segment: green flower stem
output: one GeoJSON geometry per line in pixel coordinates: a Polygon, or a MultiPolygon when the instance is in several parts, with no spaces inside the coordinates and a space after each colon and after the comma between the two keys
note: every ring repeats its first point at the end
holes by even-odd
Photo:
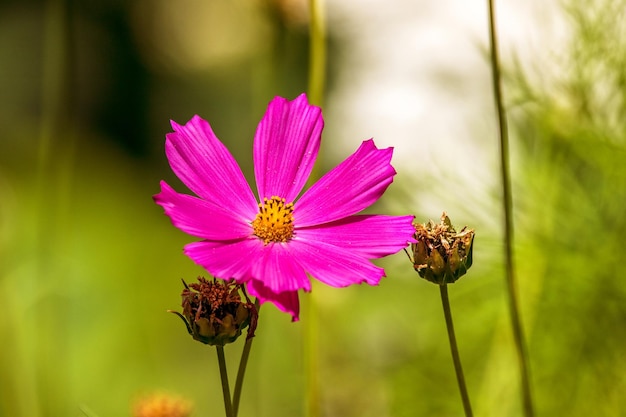
{"type": "MultiPolygon", "coordinates": [[[[239,366],[234,390],[232,406],[232,413],[233,417],[237,417],[238,413],[241,394],[245,372],[247,365],[248,360],[254,337],[253,337],[246,340],[243,348],[239,366]]],[[[260,309],[260,304],[257,298],[255,301],[255,307],[258,313],[260,309]]]]}
{"type": "Polygon", "coordinates": [[[233,417],[237,417],[238,413],[240,399],[243,381],[251,347],[254,338],[249,338],[251,339],[246,340],[242,353],[234,390],[232,407],[233,411],[233,417]]]}
{"type": "Polygon", "coordinates": [[[58,254],[63,253],[73,231],[70,217],[72,196],[71,192],[76,136],[73,126],[75,106],[73,100],[74,85],[73,15],[72,2],[68,0],[45,0],[42,38],[41,107],[40,131],[33,206],[35,210],[33,234],[29,233],[30,227],[25,229],[32,241],[35,272],[20,283],[21,293],[32,299],[22,299],[20,306],[31,305],[30,321],[37,324],[39,331],[33,332],[18,326],[16,346],[23,346],[19,351],[19,361],[15,365],[19,372],[14,375],[20,394],[10,401],[17,401],[23,415],[40,416],[44,414],[59,415],[70,405],[64,393],[70,378],[68,368],[69,363],[67,334],[70,327],[70,307],[53,295],[72,287],[71,274],[64,273],[58,259],[58,254]],[[49,340],[56,340],[53,344],[44,342],[49,340]]]}
{"type": "Polygon", "coordinates": [[[463,405],[466,417],[472,417],[472,412],[469,397],[466,386],[461,362],[456,340],[453,323],[447,288],[447,284],[439,285],[442,303],[452,356],[463,405]]]}
{"type": "Polygon", "coordinates": [[[316,417],[320,415],[320,400],[318,375],[319,359],[317,347],[319,324],[319,318],[317,312],[317,304],[313,292],[311,292],[305,305],[306,309],[306,325],[304,329],[305,334],[304,353],[306,376],[305,385],[306,383],[306,417],[316,417]]]}
{"type": "MultiPolygon", "coordinates": [[[[308,98],[311,103],[318,106],[323,106],[326,75],[326,32],[324,12],[324,0],[309,0],[310,19],[309,34],[310,43],[309,52],[309,67],[308,98]]],[[[306,402],[305,408],[307,417],[317,417],[320,413],[319,404],[318,365],[317,336],[319,325],[314,294],[311,292],[305,305],[306,310],[304,353],[305,370],[306,402]]],[[[317,161],[308,182],[310,182],[319,177],[318,169],[321,157],[317,161]]]]}
{"type": "Polygon", "coordinates": [[[514,338],[517,351],[520,369],[522,397],[524,407],[525,417],[534,417],[533,404],[530,383],[530,371],[519,306],[516,290],[516,281],[514,273],[513,254],[512,198],[509,159],[509,146],[507,120],[503,104],[501,85],[501,78],[498,49],[498,40],[495,26],[494,7],[494,0],[488,0],[490,48],[490,53],[495,104],[497,112],[499,131],[501,170],[504,212],[504,238],[506,269],[506,279],[509,298],[509,306],[514,338]]]}
{"type": "Polygon", "coordinates": [[[308,97],[310,102],[315,105],[320,106],[323,104],[323,99],[325,86],[326,66],[326,33],[324,14],[324,0],[309,0],[310,17],[309,36],[310,40],[309,59],[309,72],[308,97]]]}
{"type": "Polygon", "coordinates": [[[225,411],[226,417],[234,417],[233,412],[230,393],[226,364],[223,346],[216,346],[221,379],[225,411]]]}

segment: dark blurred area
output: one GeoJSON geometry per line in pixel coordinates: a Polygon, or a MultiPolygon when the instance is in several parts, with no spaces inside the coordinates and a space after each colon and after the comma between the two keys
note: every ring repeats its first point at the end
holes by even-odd
{"type": "Polygon", "coordinates": [[[0,119],[3,130],[14,129],[23,121],[33,126],[34,122],[51,117],[63,121],[63,128],[87,130],[114,144],[132,157],[145,159],[160,155],[163,136],[170,118],[184,124],[195,112],[212,121],[217,129],[242,134],[254,128],[261,109],[274,95],[295,96],[306,89],[307,41],[306,22],[292,17],[289,13],[304,13],[285,9],[279,2],[225,1],[193,2],[141,1],[91,1],[51,0],[45,1],[3,1],[0,5],[2,74],[0,84],[4,97],[0,119]]]}

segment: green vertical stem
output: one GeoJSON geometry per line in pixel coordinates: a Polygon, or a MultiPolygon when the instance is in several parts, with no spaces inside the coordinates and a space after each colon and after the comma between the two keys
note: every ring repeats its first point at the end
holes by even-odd
{"type": "MultiPolygon", "coordinates": [[[[243,349],[236,380],[233,397],[232,406],[233,413],[233,417],[237,417],[238,413],[241,394],[245,372],[247,365],[252,344],[254,337],[246,339],[243,349]]],[[[260,308],[259,299],[255,299],[255,307],[258,315],[260,308]]]]}
{"type": "Polygon", "coordinates": [[[513,253],[512,197],[509,159],[509,145],[507,121],[502,99],[501,78],[498,48],[498,40],[495,26],[494,7],[494,0],[488,0],[490,49],[493,89],[499,129],[499,134],[504,216],[504,238],[506,269],[506,279],[509,298],[509,306],[514,338],[518,356],[520,369],[522,398],[525,416],[530,417],[534,416],[533,406],[530,383],[530,372],[527,353],[516,288],[516,281],[514,272],[513,253]]]}
{"type": "Polygon", "coordinates": [[[241,394],[242,387],[248,360],[252,343],[254,338],[246,339],[242,353],[234,390],[232,407],[233,411],[233,417],[237,417],[238,413],[241,394]]]}
{"type": "Polygon", "coordinates": [[[66,299],[68,270],[60,273],[57,254],[63,252],[69,227],[64,221],[69,206],[74,134],[68,129],[73,107],[72,95],[73,61],[72,0],[46,0],[45,5],[45,15],[43,23],[43,39],[41,89],[41,119],[35,182],[35,214],[33,241],[33,252],[35,271],[30,279],[22,281],[22,294],[26,294],[30,299],[24,298],[21,303],[30,307],[28,315],[30,321],[37,324],[39,331],[34,332],[19,328],[18,341],[24,348],[21,353],[25,366],[19,365],[19,384],[24,383],[24,397],[20,394],[24,414],[35,417],[43,415],[59,415],[68,407],[67,399],[71,397],[71,388],[67,372],[68,354],[67,334],[69,330],[68,311],[70,306],[66,299]]]}
{"type": "MultiPolygon", "coordinates": [[[[324,12],[324,0],[309,0],[310,19],[309,34],[310,43],[309,52],[309,69],[308,98],[311,104],[323,106],[326,76],[326,32],[324,12]]],[[[320,399],[318,373],[319,363],[319,356],[317,346],[317,338],[319,326],[315,298],[312,292],[305,304],[306,311],[304,329],[305,334],[304,349],[306,397],[306,417],[316,417],[320,415],[320,399]]],[[[310,177],[309,183],[319,177],[317,173],[320,161],[319,157],[310,177]]]]}
{"type": "Polygon", "coordinates": [[[305,304],[306,311],[305,318],[305,336],[304,347],[305,366],[306,372],[305,376],[306,392],[306,417],[316,417],[320,415],[320,400],[318,370],[319,369],[318,340],[318,335],[319,327],[316,300],[311,292],[305,304]]]}
{"type": "Polygon", "coordinates": [[[224,404],[226,417],[234,417],[233,412],[230,393],[229,383],[228,379],[227,370],[223,346],[216,346],[219,368],[220,372],[223,395],[224,404]]]}
{"type": "Polygon", "coordinates": [[[472,411],[461,362],[455,335],[447,288],[447,284],[439,285],[442,303],[446,324],[450,347],[459,388],[466,417],[472,417],[472,411]]]}
{"type": "Polygon", "coordinates": [[[310,14],[309,39],[310,39],[309,58],[309,71],[308,98],[311,103],[318,106],[322,106],[324,94],[326,73],[326,33],[324,13],[324,0],[309,0],[310,14]]]}

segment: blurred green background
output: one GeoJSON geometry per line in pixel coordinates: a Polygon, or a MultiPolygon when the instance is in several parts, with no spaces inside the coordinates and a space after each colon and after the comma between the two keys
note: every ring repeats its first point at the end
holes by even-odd
{"type": "MultiPolygon", "coordinates": [[[[162,149],[170,118],[184,124],[195,113],[207,118],[252,180],[252,135],[268,101],[276,94],[292,98],[307,88],[308,28],[305,2],[245,0],[0,1],[0,342],[0,416],[128,416],[135,398],[159,390],[179,394],[194,402],[194,416],[224,415],[214,350],[191,340],[179,319],[164,311],[179,308],[181,281],[205,273],[182,254],[182,247],[192,239],[174,228],[152,200],[161,178],[185,190],[170,171],[162,149]]],[[[506,34],[516,30],[507,19],[512,9],[503,4],[506,87],[512,138],[517,273],[532,370],[533,390],[538,416],[622,416],[626,410],[626,286],[622,272],[626,193],[626,31],[623,0],[570,1],[549,10],[558,15],[564,38],[538,46],[543,55],[518,54],[506,34]]],[[[372,134],[380,145],[396,147],[397,179],[374,211],[396,214],[414,213],[421,222],[447,211],[455,225],[476,228],[473,270],[450,289],[457,336],[476,416],[521,416],[516,358],[510,330],[503,272],[502,223],[495,123],[486,59],[479,54],[486,44],[485,4],[472,4],[482,35],[463,46],[432,43],[438,55],[422,54],[411,49],[411,32],[393,40],[380,21],[397,26],[412,14],[446,32],[465,33],[438,15],[436,3],[398,1],[391,6],[373,0],[362,7],[329,5],[329,77],[321,169],[327,171],[372,134]],[[408,84],[392,87],[437,104],[437,91],[456,104],[416,108],[401,95],[385,96],[389,80],[364,75],[374,67],[387,74],[400,72],[429,83],[427,91],[408,84]],[[398,61],[366,53],[350,41],[372,33],[383,42],[378,50],[397,51],[398,61]],[[432,121],[458,129],[436,137],[426,133],[432,121]],[[398,118],[368,117],[375,101],[398,118]],[[437,61],[426,77],[415,62],[437,61]],[[365,57],[372,65],[348,65],[356,56],[365,57]],[[461,113],[467,116],[463,125],[449,122],[461,113]],[[468,72],[464,54],[472,56],[468,72]]],[[[268,304],[263,308],[246,378],[240,416],[304,416],[306,351],[313,349],[318,355],[321,416],[453,416],[462,414],[437,288],[417,277],[403,253],[378,262],[388,271],[380,286],[336,289],[315,285],[313,295],[302,295],[303,317],[297,324],[268,304]],[[317,339],[307,348],[308,307],[313,300],[318,317],[317,339]]],[[[242,342],[225,348],[233,377],[242,342]]],[[[442,37],[413,26],[415,36],[426,43],[442,37]]],[[[540,23],[525,21],[530,32],[542,34],[540,23]]],[[[444,6],[455,11],[460,5],[448,1],[444,6]]]]}

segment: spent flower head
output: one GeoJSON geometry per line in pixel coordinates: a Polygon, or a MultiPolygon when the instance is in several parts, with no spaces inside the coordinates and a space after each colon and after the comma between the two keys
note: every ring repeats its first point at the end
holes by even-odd
{"type": "Polygon", "coordinates": [[[253,146],[254,169],[258,199],[253,193],[232,155],[218,139],[208,122],[195,115],[185,126],[172,122],[174,132],[166,135],[166,153],[172,170],[197,197],[176,192],[165,182],[161,181],[161,192],[154,198],[179,229],[203,240],[185,245],[184,253],[215,276],[233,278],[261,302],[270,301],[297,320],[299,311],[298,290],[311,291],[310,276],[332,287],[342,287],[358,283],[378,284],[385,271],[370,261],[397,252],[413,241],[412,216],[361,215],[357,214],[377,201],[391,183],[396,172],[391,165],[392,148],[378,149],[371,139],[363,142],[355,152],[302,193],[319,151],[323,121],[321,109],[308,103],[307,96],[303,94],[291,101],[278,96],[272,100],[257,128],[253,146]]]}
{"type": "Polygon", "coordinates": [[[182,294],[182,304],[183,310],[182,314],[174,311],[170,311],[183,319],[189,333],[195,339],[205,344],[222,346],[235,341],[241,334],[244,328],[248,327],[247,339],[254,337],[258,314],[255,307],[248,298],[242,286],[232,281],[227,282],[213,278],[212,282],[202,277],[198,277],[198,283],[186,284],[183,280],[184,288],[182,294]],[[240,290],[244,294],[246,301],[241,301],[240,290]]]}
{"type": "Polygon", "coordinates": [[[436,284],[443,285],[449,283],[453,283],[466,273],[472,264],[474,230],[465,227],[457,233],[445,211],[441,217],[441,224],[436,224],[431,220],[424,224],[415,223],[415,238],[418,242],[411,245],[413,256],[412,261],[415,269],[421,277],[436,284]]]}

